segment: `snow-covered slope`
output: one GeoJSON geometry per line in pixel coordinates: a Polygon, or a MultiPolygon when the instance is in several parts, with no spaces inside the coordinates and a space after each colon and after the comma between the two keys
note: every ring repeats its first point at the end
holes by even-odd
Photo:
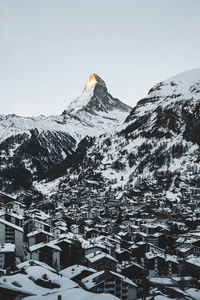
{"type": "Polygon", "coordinates": [[[200,69],[195,69],[193,70],[187,71],[177,75],[157,84],[150,90],[148,94],[145,98],[138,102],[137,106],[133,109],[128,119],[130,121],[131,116],[137,112],[141,117],[144,113],[151,112],[160,106],[163,109],[175,105],[187,104],[192,107],[199,103],[200,83],[200,69]]]}
{"type": "Polygon", "coordinates": [[[61,162],[74,152],[79,142],[86,136],[97,136],[106,132],[112,132],[116,126],[123,123],[131,108],[117,99],[114,99],[108,92],[104,81],[97,75],[93,74],[84,89],[82,95],[70,104],[67,110],[58,116],[21,117],[14,115],[0,115],[0,189],[4,191],[9,191],[16,190],[22,184],[23,188],[31,186],[32,180],[40,179],[44,177],[46,172],[55,165],[61,162]],[[22,180],[18,180],[21,176],[22,180]]]}
{"type": "MultiPolygon", "coordinates": [[[[67,123],[64,119],[63,115],[57,116],[51,116],[45,117],[47,116],[31,117],[24,117],[13,115],[0,115],[0,142],[1,142],[10,137],[16,135],[24,133],[29,133],[29,130],[36,129],[40,132],[47,131],[63,132],[68,134],[79,141],[82,137],[86,135],[86,131],[84,127],[88,125],[83,122],[82,124],[78,119],[67,117],[67,123]]],[[[93,135],[97,134],[96,130],[88,128],[86,129],[89,130],[89,134],[93,135]]]]}
{"type": "MultiPolygon", "coordinates": [[[[200,152],[199,148],[200,144],[200,69],[189,71],[168,79],[156,85],[149,91],[148,95],[137,103],[136,107],[132,109],[124,124],[119,126],[113,133],[104,135],[96,139],[92,146],[89,147],[81,164],[67,170],[68,174],[67,180],[63,180],[63,189],[69,185],[78,185],[84,187],[86,181],[97,179],[103,184],[104,189],[113,189],[119,197],[124,194],[130,198],[136,195],[141,195],[145,198],[149,196],[154,197],[164,196],[169,199],[182,199],[186,190],[191,200],[198,197],[198,191],[200,187],[200,152]]],[[[58,188],[62,188],[61,182],[58,188]]]]}

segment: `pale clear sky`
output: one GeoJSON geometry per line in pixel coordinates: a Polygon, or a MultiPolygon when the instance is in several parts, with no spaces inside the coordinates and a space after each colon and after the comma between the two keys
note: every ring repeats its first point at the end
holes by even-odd
{"type": "Polygon", "coordinates": [[[190,69],[200,67],[200,0],[0,0],[0,114],[14,113],[21,115],[59,114],[68,106],[69,102],[81,94],[83,88],[91,73],[96,73],[104,79],[111,94],[133,107],[139,99],[143,97],[154,84],[178,73],[190,69]]]}

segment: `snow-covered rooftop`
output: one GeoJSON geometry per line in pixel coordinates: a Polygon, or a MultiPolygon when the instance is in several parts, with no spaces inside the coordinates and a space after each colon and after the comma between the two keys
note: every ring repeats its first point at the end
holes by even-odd
{"type": "Polygon", "coordinates": [[[0,223],[5,224],[3,225],[9,226],[13,228],[18,231],[22,232],[22,234],[24,230],[23,229],[23,228],[12,223],[0,218],[0,223]]]}
{"type": "Polygon", "coordinates": [[[60,272],[63,276],[67,276],[66,277],[71,279],[80,274],[84,271],[88,271],[92,273],[96,273],[97,271],[95,269],[86,267],[87,266],[79,265],[73,265],[64,269],[60,272]]]}
{"type": "Polygon", "coordinates": [[[0,243],[0,253],[9,252],[15,252],[15,245],[11,243],[0,243]]]}
{"type": "Polygon", "coordinates": [[[39,266],[30,266],[29,262],[24,262],[21,266],[25,267],[25,274],[20,273],[10,276],[4,276],[0,278],[0,284],[2,288],[6,288],[14,291],[29,294],[27,295],[31,295],[25,299],[30,300],[58,300],[58,295],[62,295],[62,300],[67,300],[71,299],[76,300],[114,300],[118,298],[108,294],[95,294],[87,292],[82,289],[75,283],[71,280],[67,278],[56,273],[50,271],[47,267],[39,266]],[[45,281],[53,283],[58,286],[52,289],[38,285],[36,280],[42,280],[45,284],[45,281]]]}
{"type": "Polygon", "coordinates": [[[40,243],[29,247],[29,251],[32,252],[33,252],[44,247],[48,247],[58,251],[61,251],[61,248],[56,245],[52,242],[48,242],[50,243],[40,243]]]}
{"type": "Polygon", "coordinates": [[[93,263],[104,258],[105,258],[115,261],[113,262],[118,262],[115,258],[110,255],[107,254],[99,251],[95,252],[97,253],[93,253],[86,255],[86,259],[90,261],[90,263],[93,263]]]}
{"type": "Polygon", "coordinates": [[[27,236],[28,238],[38,234],[40,233],[53,237],[55,236],[51,233],[46,231],[40,230],[36,230],[34,231],[33,231],[27,234],[27,236]]]}

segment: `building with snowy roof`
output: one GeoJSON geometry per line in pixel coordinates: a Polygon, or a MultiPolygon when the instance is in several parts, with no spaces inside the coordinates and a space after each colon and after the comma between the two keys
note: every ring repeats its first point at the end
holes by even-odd
{"type": "Polygon", "coordinates": [[[12,223],[0,218],[0,243],[10,243],[15,245],[16,249],[16,256],[19,257],[23,257],[24,253],[23,246],[23,237],[24,233],[23,228],[12,223]]]}
{"type": "Polygon", "coordinates": [[[118,262],[115,258],[108,254],[103,252],[97,251],[96,253],[92,253],[85,256],[87,265],[92,268],[96,269],[97,270],[110,270],[115,271],[118,262]]]}
{"type": "Polygon", "coordinates": [[[114,295],[124,300],[133,300],[137,299],[137,286],[133,281],[122,275],[112,271],[100,271],[98,272],[93,274],[86,277],[82,280],[83,287],[87,290],[94,293],[109,293],[114,295]]]}

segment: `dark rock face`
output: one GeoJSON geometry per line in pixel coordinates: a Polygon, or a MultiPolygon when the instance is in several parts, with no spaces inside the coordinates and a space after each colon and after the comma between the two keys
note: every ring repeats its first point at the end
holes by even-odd
{"type": "Polygon", "coordinates": [[[92,137],[86,136],[78,145],[76,151],[73,152],[67,156],[67,158],[56,164],[47,170],[43,176],[43,180],[44,179],[52,180],[65,175],[66,174],[66,170],[72,168],[82,167],[83,162],[85,158],[86,153],[90,147],[92,147],[96,138],[92,137]]]}
{"type": "Polygon", "coordinates": [[[8,138],[0,144],[0,188],[5,191],[14,189],[15,190],[26,187],[31,187],[32,181],[42,178],[45,172],[46,172],[56,164],[60,162],[64,159],[63,155],[67,156],[73,152],[77,142],[70,136],[62,132],[53,132],[49,131],[39,132],[36,128],[26,133],[8,138]],[[16,143],[18,146],[16,150],[15,149],[16,143]]]}
{"type": "MultiPolygon", "coordinates": [[[[113,98],[111,94],[109,94],[105,83],[98,75],[94,74],[97,80],[97,84],[95,86],[94,90],[94,94],[91,99],[86,108],[86,110],[91,112],[94,113],[95,111],[99,111],[108,112],[117,109],[117,110],[121,110],[123,112],[128,112],[130,111],[130,107],[122,102],[118,99],[117,98],[113,98]]],[[[112,112],[111,114],[110,118],[111,116],[112,118],[112,112]]]]}
{"type": "Polygon", "coordinates": [[[107,89],[106,84],[104,80],[99,76],[96,74],[94,74],[95,77],[97,81],[97,84],[96,85],[106,88],[107,91],[107,89]]]}
{"type": "Polygon", "coordinates": [[[192,112],[188,111],[186,107],[184,106],[183,105],[182,112],[183,119],[185,122],[185,130],[183,134],[183,136],[185,139],[194,143],[197,143],[200,147],[200,103],[199,103],[194,107],[192,112]]]}

